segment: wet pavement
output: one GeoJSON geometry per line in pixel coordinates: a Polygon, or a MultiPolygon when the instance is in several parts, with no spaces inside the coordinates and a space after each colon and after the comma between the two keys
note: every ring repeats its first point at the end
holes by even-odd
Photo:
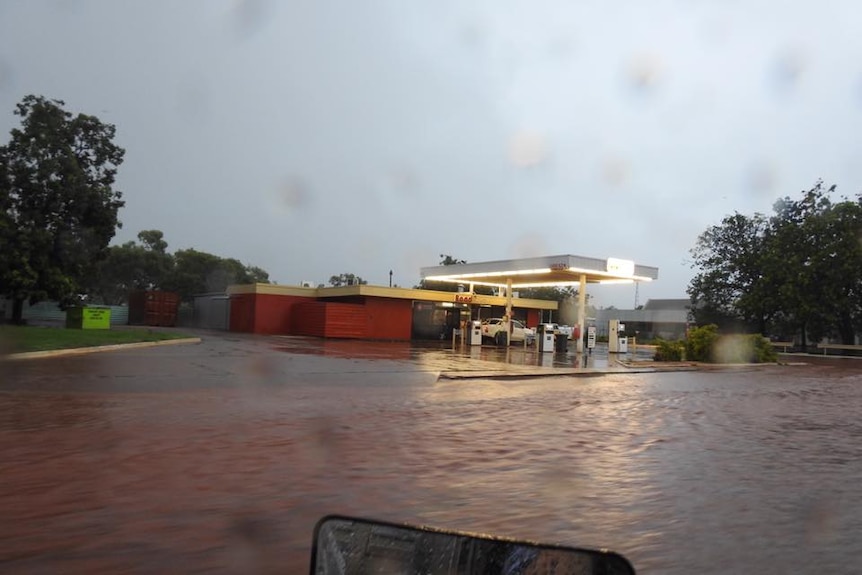
{"type": "Polygon", "coordinates": [[[571,544],[611,547],[625,554],[645,573],[806,572],[856,573],[862,565],[862,361],[794,356],[794,364],[691,372],[633,372],[597,351],[587,369],[572,364],[574,356],[547,357],[523,349],[469,348],[203,333],[199,344],[0,363],[0,571],[7,573],[131,572],[304,573],[312,526],[326,512],[350,513],[571,544]]]}

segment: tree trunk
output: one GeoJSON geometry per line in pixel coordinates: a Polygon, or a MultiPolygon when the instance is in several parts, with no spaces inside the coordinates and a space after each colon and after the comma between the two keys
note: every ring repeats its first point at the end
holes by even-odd
{"type": "Polygon", "coordinates": [[[13,301],[13,310],[11,322],[16,325],[20,325],[24,323],[23,320],[23,310],[24,298],[15,298],[13,301]]]}
{"type": "Polygon", "coordinates": [[[839,320],[839,331],[843,345],[853,345],[855,342],[855,332],[852,320],[850,316],[846,314],[842,314],[839,320]]]}

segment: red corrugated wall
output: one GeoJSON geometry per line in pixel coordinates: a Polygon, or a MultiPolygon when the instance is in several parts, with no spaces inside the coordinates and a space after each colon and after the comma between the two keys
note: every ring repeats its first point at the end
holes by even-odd
{"type": "Polygon", "coordinates": [[[300,296],[265,294],[257,294],[254,313],[255,320],[254,327],[254,333],[263,334],[274,334],[287,335],[293,333],[291,316],[296,305],[308,302],[311,298],[300,296]]]}
{"type": "Polygon", "coordinates": [[[319,337],[364,339],[369,337],[368,332],[368,314],[367,309],[364,305],[333,302],[317,302],[298,303],[294,306],[292,330],[294,334],[319,337]]]}
{"type": "Polygon", "coordinates": [[[267,294],[233,294],[231,298],[230,321],[230,330],[239,332],[286,335],[293,334],[291,317],[295,306],[305,302],[312,301],[310,297],[267,294]]]}
{"type": "Polygon", "coordinates": [[[359,304],[352,304],[328,302],[325,305],[326,314],[325,323],[325,337],[334,338],[342,338],[365,339],[369,338],[368,327],[368,314],[366,306],[359,304]]]}
{"type": "Polygon", "coordinates": [[[409,341],[411,337],[412,319],[412,300],[408,300],[377,298],[367,298],[365,303],[368,313],[368,337],[372,339],[409,341]]]}
{"type": "Polygon", "coordinates": [[[234,294],[230,296],[230,309],[229,330],[235,332],[254,333],[254,311],[256,294],[234,294]]]}
{"type": "Polygon", "coordinates": [[[295,304],[292,311],[291,318],[291,333],[295,335],[301,335],[319,337],[325,337],[326,331],[326,306],[325,302],[309,301],[295,304]]]}

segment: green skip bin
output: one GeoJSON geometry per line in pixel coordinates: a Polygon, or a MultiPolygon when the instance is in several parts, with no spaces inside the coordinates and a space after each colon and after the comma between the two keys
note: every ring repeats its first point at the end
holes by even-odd
{"type": "Polygon", "coordinates": [[[107,307],[74,307],[67,309],[66,320],[66,327],[74,329],[110,329],[110,325],[111,309],[107,307]]]}

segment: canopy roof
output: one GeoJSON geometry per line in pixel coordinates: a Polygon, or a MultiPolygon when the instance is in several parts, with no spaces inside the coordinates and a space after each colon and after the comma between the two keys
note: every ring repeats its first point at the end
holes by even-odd
{"type": "Polygon", "coordinates": [[[507,280],[511,279],[513,288],[521,288],[551,286],[559,286],[579,284],[583,275],[587,283],[631,283],[637,281],[651,281],[658,278],[658,268],[636,264],[632,261],[613,258],[603,259],[572,255],[559,255],[529,258],[427,267],[421,268],[420,273],[424,280],[497,286],[507,286],[507,280]]]}

